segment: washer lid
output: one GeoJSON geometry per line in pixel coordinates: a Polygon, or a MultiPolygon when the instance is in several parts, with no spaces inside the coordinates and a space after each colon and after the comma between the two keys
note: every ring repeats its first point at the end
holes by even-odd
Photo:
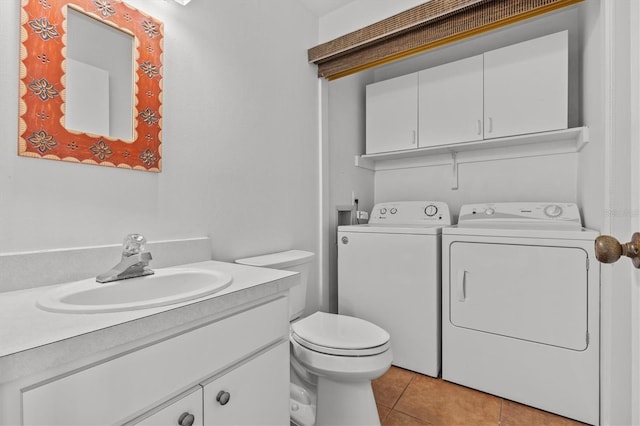
{"type": "Polygon", "coordinates": [[[321,312],[317,312],[291,325],[293,338],[303,346],[319,352],[337,355],[374,355],[385,351],[389,345],[390,336],[388,332],[376,325],[358,318],[342,315],[321,312]]]}

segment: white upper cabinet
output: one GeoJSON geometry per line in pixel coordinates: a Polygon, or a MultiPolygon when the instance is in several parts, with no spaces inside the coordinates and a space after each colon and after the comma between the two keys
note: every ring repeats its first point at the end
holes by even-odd
{"type": "Polygon", "coordinates": [[[412,149],[417,147],[418,117],[418,93],[417,89],[418,73],[406,75],[366,86],[366,154],[412,149]]]}
{"type": "Polygon", "coordinates": [[[562,31],[414,73],[368,85],[366,89],[366,154],[379,154],[423,148],[443,147],[458,144],[568,129],[569,74],[568,59],[568,31],[562,31]]]}
{"type": "Polygon", "coordinates": [[[427,147],[482,140],[483,136],[483,56],[479,55],[428,69],[419,72],[419,147],[427,147]]]}
{"type": "Polygon", "coordinates": [[[568,31],[553,34],[484,53],[484,93],[485,139],[564,129],[568,128],[568,31]]]}

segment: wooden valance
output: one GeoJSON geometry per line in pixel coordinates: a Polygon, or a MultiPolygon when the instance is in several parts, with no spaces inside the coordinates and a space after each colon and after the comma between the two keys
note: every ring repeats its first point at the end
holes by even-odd
{"type": "Polygon", "coordinates": [[[408,10],[317,46],[308,50],[308,61],[318,65],[318,76],[331,80],[420,53],[430,49],[470,37],[581,2],[584,0],[431,0],[408,10]]]}

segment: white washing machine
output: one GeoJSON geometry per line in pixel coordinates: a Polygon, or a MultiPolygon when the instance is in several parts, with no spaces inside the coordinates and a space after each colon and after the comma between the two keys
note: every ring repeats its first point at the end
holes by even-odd
{"type": "Polygon", "coordinates": [[[440,370],[441,266],[440,244],[442,227],[451,224],[451,216],[447,204],[442,202],[413,201],[381,203],[374,205],[368,225],[338,226],[338,312],[368,320],[390,332],[394,365],[431,376],[438,376],[440,370]]]}
{"type": "Polygon", "coordinates": [[[598,232],[582,228],[578,207],[574,204],[550,203],[497,203],[466,205],[461,208],[458,225],[443,229],[442,241],[443,271],[442,375],[444,379],[587,423],[599,425],[600,269],[594,253],[594,242],[598,232]]]}

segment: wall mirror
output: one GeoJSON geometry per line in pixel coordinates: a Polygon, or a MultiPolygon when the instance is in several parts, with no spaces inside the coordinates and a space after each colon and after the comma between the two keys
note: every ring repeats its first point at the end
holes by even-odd
{"type": "Polygon", "coordinates": [[[25,156],[158,172],[161,167],[162,91],[162,55],[163,25],[158,20],[118,0],[22,0],[21,18],[20,117],[19,155],[25,156]]]}

